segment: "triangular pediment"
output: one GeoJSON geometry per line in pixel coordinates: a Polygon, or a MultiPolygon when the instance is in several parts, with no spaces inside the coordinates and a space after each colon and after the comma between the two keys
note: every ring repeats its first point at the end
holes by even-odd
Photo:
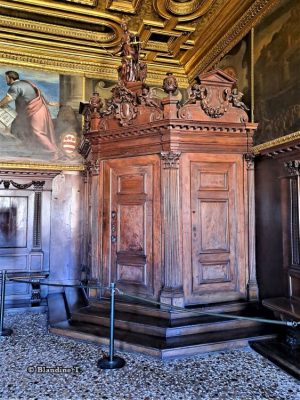
{"type": "Polygon", "coordinates": [[[211,81],[216,83],[225,84],[231,84],[229,85],[235,84],[237,80],[233,77],[224,71],[220,69],[216,69],[216,70],[209,71],[199,75],[199,79],[202,81],[211,81]]]}

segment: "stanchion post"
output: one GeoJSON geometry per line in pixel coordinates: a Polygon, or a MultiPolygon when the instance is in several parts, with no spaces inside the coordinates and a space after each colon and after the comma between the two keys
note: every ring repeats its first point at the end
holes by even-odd
{"type": "Polygon", "coordinates": [[[123,358],[114,355],[114,321],[115,293],[115,283],[111,283],[110,286],[111,297],[110,298],[110,329],[109,352],[109,357],[104,357],[98,361],[97,366],[102,369],[112,369],[121,368],[125,365],[125,361],[123,358]]]}
{"type": "Polygon", "coordinates": [[[4,322],[4,318],[5,298],[5,291],[6,281],[7,271],[5,270],[3,270],[1,274],[1,290],[0,309],[0,336],[9,336],[13,333],[12,329],[5,329],[3,326],[4,322]]]}

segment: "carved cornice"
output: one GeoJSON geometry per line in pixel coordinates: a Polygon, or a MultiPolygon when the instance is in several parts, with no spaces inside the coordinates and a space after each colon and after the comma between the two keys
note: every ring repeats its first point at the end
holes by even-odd
{"type": "Polygon", "coordinates": [[[284,165],[287,169],[290,175],[293,176],[299,176],[300,174],[300,160],[291,160],[293,161],[288,161],[284,163],[284,165]]]}
{"type": "Polygon", "coordinates": [[[161,157],[163,164],[163,168],[166,169],[178,169],[179,167],[179,162],[181,154],[181,152],[165,151],[163,152],[161,152],[161,157]]]}
{"type": "Polygon", "coordinates": [[[228,134],[242,134],[250,136],[253,135],[258,125],[249,123],[243,124],[232,124],[225,127],[221,123],[215,122],[215,120],[208,122],[190,122],[188,123],[179,120],[172,120],[167,123],[164,121],[156,121],[151,123],[151,128],[149,125],[141,126],[143,125],[135,126],[134,124],[129,128],[123,128],[111,130],[96,132],[87,133],[86,137],[90,140],[92,144],[104,142],[114,139],[127,139],[129,140],[136,137],[151,135],[159,135],[165,132],[169,132],[172,128],[185,133],[190,133],[198,135],[214,134],[218,134],[226,136],[228,134]]]}
{"type": "Polygon", "coordinates": [[[255,155],[259,155],[261,153],[276,147],[282,145],[286,144],[289,148],[288,144],[298,139],[300,139],[300,131],[298,131],[292,133],[288,135],[283,136],[267,142],[257,145],[252,148],[252,150],[255,155]]]}

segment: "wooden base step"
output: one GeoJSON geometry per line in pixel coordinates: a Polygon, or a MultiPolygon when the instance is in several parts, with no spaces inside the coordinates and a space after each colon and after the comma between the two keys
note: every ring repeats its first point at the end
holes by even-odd
{"type": "MultiPolygon", "coordinates": [[[[175,320],[191,318],[195,318],[195,311],[198,312],[204,311],[216,313],[227,313],[242,312],[251,310],[255,311],[257,308],[257,302],[245,302],[247,301],[220,303],[208,305],[186,306],[183,312],[172,311],[141,301],[133,303],[134,302],[128,302],[118,299],[115,303],[115,310],[121,312],[125,312],[152,317],[169,320],[175,320]]],[[[103,310],[107,310],[111,307],[108,299],[102,299],[98,301],[90,301],[90,305],[99,309],[99,314],[101,314],[103,310]]]]}
{"type": "MultiPolygon", "coordinates": [[[[167,338],[172,337],[190,335],[218,331],[226,331],[231,329],[257,327],[258,323],[256,321],[228,319],[222,316],[218,317],[202,315],[189,315],[184,318],[178,319],[173,319],[160,318],[156,315],[135,314],[127,311],[125,312],[118,309],[115,313],[115,328],[129,332],[133,332],[167,338]]],[[[105,307],[101,308],[94,305],[91,305],[80,309],[72,313],[71,322],[85,323],[94,324],[100,326],[109,327],[110,319],[109,308],[105,307]]],[[[246,317],[254,314],[247,310],[233,313],[233,315],[246,317]]]]}
{"type": "MultiPolygon", "coordinates": [[[[210,333],[205,333],[165,339],[116,329],[115,332],[115,348],[124,351],[133,351],[159,358],[163,360],[194,355],[214,351],[221,351],[246,346],[250,340],[260,340],[273,338],[277,335],[269,329],[263,328],[250,328],[248,329],[238,329],[230,330],[225,332],[221,331],[210,333]]],[[[77,339],[93,341],[100,344],[109,345],[109,329],[105,327],[99,327],[93,324],[83,323],[72,323],[65,321],[56,324],[50,327],[50,332],[61,335],[77,339]]]]}

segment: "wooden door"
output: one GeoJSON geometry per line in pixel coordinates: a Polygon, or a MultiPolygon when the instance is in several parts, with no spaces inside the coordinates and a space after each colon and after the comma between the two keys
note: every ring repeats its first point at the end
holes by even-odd
{"type": "MultiPolygon", "coordinates": [[[[189,166],[190,180],[190,235],[191,263],[190,268],[191,283],[188,288],[189,300],[204,303],[224,302],[246,297],[246,278],[244,244],[245,239],[244,230],[243,181],[243,170],[241,161],[238,156],[215,156],[202,161],[191,161],[189,166]],[[236,161],[231,160],[236,157],[236,161]]],[[[198,154],[194,159],[200,158],[198,154]]]]}
{"type": "Polygon", "coordinates": [[[148,156],[117,160],[104,161],[104,208],[103,255],[104,279],[106,283],[113,281],[127,293],[144,295],[157,296],[160,288],[160,225],[159,184],[153,184],[159,181],[159,160],[154,156],[148,156]]]}

